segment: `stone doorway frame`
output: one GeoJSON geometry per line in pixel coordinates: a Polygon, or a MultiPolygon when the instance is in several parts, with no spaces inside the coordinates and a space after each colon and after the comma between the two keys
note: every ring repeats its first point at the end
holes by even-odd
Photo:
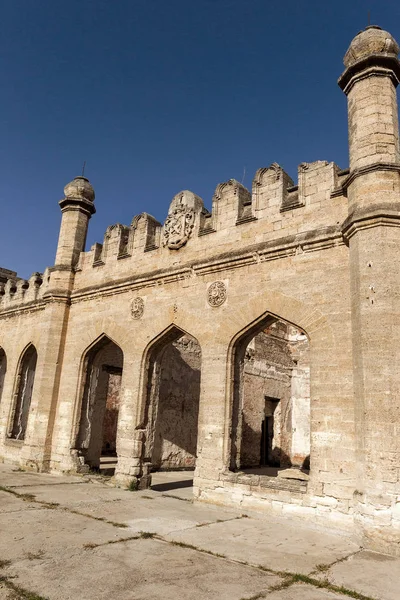
{"type": "MultiPolygon", "coordinates": [[[[106,333],[101,333],[84,351],[81,358],[78,379],[78,384],[76,398],[74,405],[73,423],[70,442],[70,453],[74,464],[78,472],[86,472],[91,468],[85,461],[85,457],[79,445],[79,438],[81,423],[84,396],[87,383],[88,371],[90,363],[94,360],[99,352],[110,343],[117,347],[121,353],[122,357],[122,368],[120,394],[121,400],[124,394],[122,394],[124,383],[123,379],[124,375],[124,353],[120,345],[106,333]]],[[[117,427],[116,452],[116,460],[118,461],[118,424],[117,427]]]]}

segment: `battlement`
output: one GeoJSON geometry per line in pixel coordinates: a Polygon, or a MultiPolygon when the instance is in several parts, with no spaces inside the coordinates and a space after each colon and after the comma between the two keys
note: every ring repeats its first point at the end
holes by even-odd
{"type": "Polygon", "coordinates": [[[167,269],[193,262],[202,257],[215,257],[233,247],[243,250],[258,243],[277,241],[281,237],[293,236],[341,224],[347,216],[347,202],[342,185],[349,171],[341,171],[336,164],[325,161],[319,161],[312,163],[302,163],[298,169],[298,184],[294,183],[288,174],[276,163],[257,171],[253,180],[251,192],[234,179],[218,184],[213,196],[211,212],[206,209],[202,199],[191,191],[185,190],[177,194],[172,200],[166,220],[163,224],[147,213],[142,213],[134,217],[130,225],[116,224],[107,228],[102,245],[96,242],[88,252],[81,253],[77,267],[76,288],[96,284],[98,279],[124,277],[134,273],[157,271],[163,268],[167,269]]]}
{"type": "MultiPolygon", "coordinates": [[[[218,184],[213,196],[211,212],[206,209],[202,199],[191,191],[185,190],[177,194],[171,202],[165,222],[161,224],[152,216],[144,212],[134,217],[130,225],[117,223],[107,228],[102,244],[96,242],[89,251],[81,253],[75,271],[74,291],[132,276],[184,268],[205,260],[217,260],[218,256],[262,249],[266,244],[274,257],[283,257],[297,248],[305,249],[304,236],[310,237],[314,230],[320,241],[329,230],[329,238],[336,230],[334,237],[340,239],[339,227],[347,215],[347,202],[342,185],[349,171],[341,171],[336,164],[325,161],[317,161],[312,163],[301,163],[298,169],[298,184],[276,163],[256,171],[250,191],[235,179],[218,184]]],[[[53,269],[47,270],[45,274],[35,273],[28,280],[18,279],[16,273],[2,269],[0,273],[0,311],[41,301],[51,283],[53,269]]]]}
{"type": "Polygon", "coordinates": [[[43,274],[38,272],[33,273],[29,279],[18,278],[15,272],[10,271],[13,275],[4,282],[0,280],[0,310],[6,310],[10,308],[16,308],[22,305],[28,305],[36,302],[42,299],[48,285],[49,275],[49,270],[47,269],[43,274]]]}
{"type": "Polygon", "coordinates": [[[10,279],[16,279],[17,277],[17,273],[13,271],[3,268],[0,267],[0,284],[4,284],[10,279]]]}

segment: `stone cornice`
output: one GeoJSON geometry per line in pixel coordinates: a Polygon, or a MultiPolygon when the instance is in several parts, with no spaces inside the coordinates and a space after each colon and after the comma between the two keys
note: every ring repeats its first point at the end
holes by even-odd
{"type": "Polygon", "coordinates": [[[400,173],[400,163],[386,163],[378,162],[356,169],[352,170],[349,175],[342,184],[341,187],[334,191],[337,193],[339,192],[346,195],[348,187],[359,177],[373,172],[380,171],[395,171],[400,173]]]}
{"type": "Polygon", "coordinates": [[[59,203],[62,212],[66,212],[72,210],[84,212],[90,218],[96,211],[94,204],[91,202],[81,198],[63,198],[59,203]]]}
{"type": "Polygon", "coordinates": [[[390,77],[396,88],[400,81],[400,63],[396,56],[391,55],[377,54],[372,54],[358,61],[345,70],[338,80],[338,84],[345,94],[347,95],[355,83],[361,79],[372,76],[379,76],[390,77]]]}
{"type": "Polygon", "coordinates": [[[361,230],[381,226],[400,227],[400,204],[397,208],[393,203],[382,203],[357,209],[348,216],[342,225],[342,230],[343,236],[346,242],[356,233],[361,230]]]}
{"type": "Polygon", "coordinates": [[[327,249],[344,244],[342,233],[337,225],[290,236],[253,245],[242,251],[234,251],[223,253],[216,257],[182,266],[175,269],[163,269],[123,279],[110,283],[104,283],[79,290],[73,293],[71,298],[72,304],[82,300],[100,296],[107,296],[147,287],[153,287],[213,273],[230,270],[278,259],[292,257],[296,255],[327,249]]]}
{"type": "Polygon", "coordinates": [[[71,292],[67,291],[66,290],[61,288],[62,289],[52,289],[51,291],[47,292],[43,295],[43,300],[47,302],[56,302],[69,304],[70,300],[71,292]]]}
{"type": "Polygon", "coordinates": [[[41,311],[45,309],[47,305],[47,301],[39,300],[41,301],[32,301],[28,303],[21,303],[14,307],[9,306],[3,310],[0,303],[0,319],[5,319],[10,317],[14,317],[24,313],[36,312],[41,311]]]}
{"type": "Polygon", "coordinates": [[[74,267],[68,264],[57,264],[53,266],[48,268],[49,273],[60,271],[73,273],[74,274],[76,270],[74,267]]]}

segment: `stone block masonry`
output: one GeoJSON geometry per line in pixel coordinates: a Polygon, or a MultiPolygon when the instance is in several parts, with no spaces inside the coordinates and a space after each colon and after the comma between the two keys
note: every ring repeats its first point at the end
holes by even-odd
{"type": "Polygon", "coordinates": [[[107,452],[116,458],[115,481],[116,485],[147,488],[156,469],[194,468],[194,497],[199,501],[238,506],[247,510],[292,516],[355,533],[368,548],[400,555],[400,400],[400,309],[398,301],[400,294],[400,157],[396,88],[400,79],[399,47],[390,34],[374,26],[359,33],[350,44],[339,85],[348,98],[350,168],[343,170],[329,162],[300,163],[296,184],[276,162],[255,172],[251,191],[233,179],[216,186],[210,213],[196,194],[186,190],[174,196],[164,225],[145,212],[134,217],[130,225],[116,224],[107,228],[103,243],[84,250],[88,225],[95,212],[95,193],[88,179],[79,176],[65,187],[59,240],[54,265],[24,281],[13,271],[0,268],[0,454],[3,460],[36,471],[75,472],[99,467],[107,452]]]}

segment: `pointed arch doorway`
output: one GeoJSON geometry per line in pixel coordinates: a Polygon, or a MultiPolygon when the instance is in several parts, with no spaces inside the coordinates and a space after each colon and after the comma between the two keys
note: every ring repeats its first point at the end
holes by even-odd
{"type": "Polygon", "coordinates": [[[231,400],[230,447],[230,471],[263,474],[269,476],[277,476],[278,472],[293,468],[308,472],[310,465],[310,369],[309,342],[306,333],[291,323],[268,314],[251,325],[237,336],[233,346],[232,357],[233,380],[231,400]]]}
{"type": "Polygon", "coordinates": [[[110,475],[114,474],[117,461],[117,433],[122,375],[123,371],[123,353],[120,347],[104,334],[95,344],[86,351],[84,358],[80,412],[74,450],[78,453],[81,470],[95,469],[110,475]]]}
{"type": "Polygon", "coordinates": [[[194,337],[174,325],[156,339],[149,349],[147,355],[147,381],[144,426],[145,431],[144,460],[152,474],[153,489],[158,491],[191,489],[186,493],[191,494],[191,490],[197,455],[198,423],[201,373],[201,347],[194,337]]]}

